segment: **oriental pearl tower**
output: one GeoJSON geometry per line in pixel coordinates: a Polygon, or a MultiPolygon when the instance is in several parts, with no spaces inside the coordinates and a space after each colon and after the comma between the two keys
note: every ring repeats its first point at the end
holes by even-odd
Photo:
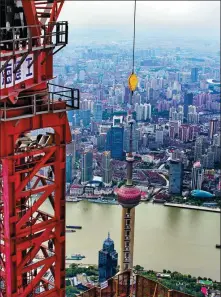
{"type": "Polygon", "coordinates": [[[133,171],[133,166],[134,158],[132,152],[132,143],[133,135],[132,137],[133,125],[133,120],[130,120],[129,125],[130,123],[130,147],[129,152],[126,156],[127,166],[127,180],[125,185],[121,187],[118,191],[118,201],[122,208],[122,219],[121,242],[121,259],[120,268],[121,272],[133,268],[134,241],[135,214],[135,208],[139,203],[141,198],[141,194],[140,190],[133,185],[132,175],[133,171]]]}

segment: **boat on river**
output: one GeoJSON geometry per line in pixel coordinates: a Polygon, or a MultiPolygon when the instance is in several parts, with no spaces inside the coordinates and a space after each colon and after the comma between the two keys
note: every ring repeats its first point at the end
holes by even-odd
{"type": "Polygon", "coordinates": [[[66,202],[74,202],[72,203],[80,202],[80,199],[79,199],[75,197],[67,197],[66,200],[66,202]]]}
{"type": "Polygon", "coordinates": [[[66,229],[66,231],[64,232],[68,233],[72,233],[76,232],[76,230],[70,229],[66,229]]]}
{"type": "Polygon", "coordinates": [[[117,205],[119,204],[117,200],[113,199],[114,200],[102,199],[104,198],[100,198],[96,199],[93,199],[87,200],[93,203],[106,204],[117,205]]]}
{"type": "Polygon", "coordinates": [[[82,229],[82,226],[68,225],[66,225],[66,228],[73,229],[82,229]]]}
{"type": "Polygon", "coordinates": [[[85,256],[80,254],[73,254],[70,256],[66,256],[66,260],[81,260],[85,258],[85,256]]]}

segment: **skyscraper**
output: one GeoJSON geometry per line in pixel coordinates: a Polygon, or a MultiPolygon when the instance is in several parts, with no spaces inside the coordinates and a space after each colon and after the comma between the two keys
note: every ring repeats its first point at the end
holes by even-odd
{"type": "Polygon", "coordinates": [[[155,139],[156,143],[161,144],[163,144],[164,132],[162,128],[156,130],[155,139]]]}
{"type": "Polygon", "coordinates": [[[71,110],[67,112],[68,121],[71,128],[73,124],[74,110],[71,110]]]}
{"type": "Polygon", "coordinates": [[[102,176],[103,182],[105,186],[110,186],[112,182],[112,168],[111,159],[111,155],[110,151],[104,151],[102,155],[102,176]]]}
{"type": "Polygon", "coordinates": [[[191,69],[191,80],[193,83],[198,81],[198,68],[195,67],[191,69]]]}
{"type": "Polygon", "coordinates": [[[95,122],[100,123],[102,122],[102,112],[103,114],[102,106],[101,102],[97,102],[99,101],[95,102],[93,108],[94,118],[95,122]]]}
{"type": "Polygon", "coordinates": [[[98,151],[104,151],[106,148],[106,143],[107,133],[100,133],[97,137],[97,145],[98,151]]]}
{"type": "Polygon", "coordinates": [[[203,137],[198,137],[200,138],[197,138],[195,142],[194,153],[194,159],[195,161],[199,161],[201,159],[203,152],[203,141],[204,143],[203,137]]]}
{"type": "Polygon", "coordinates": [[[199,121],[199,115],[197,111],[196,110],[196,106],[192,105],[190,105],[188,106],[188,110],[187,119],[188,123],[197,124],[199,121]]]}
{"type": "MultiPolygon", "coordinates": [[[[129,125],[127,125],[124,129],[124,142],[123,147],[125,152],[129,152],[130,150],[130,136],[131,130],[129,125]]],[[[132,150],[134,152],[138,152],[138,147],[139,135],[139,131],[133,125],[133,132],[132,130],[133,135],[133,139],[132,150]]]]}
{"type": "Polygon", "coordinates": [[[124,102],[126,105],[129,101],[130,95],[130,91],[128,87],[125,87],[124,94],[124,102]]]}
{"type": "Polygon", "coordinates": [[[73,158],[72,154],[70,154],[66,156],[66,181],[67,183],[71,183],[72,181],[72,172],[73,162],[73,158]]]}
{"type": "Polygon", "coordinates": [[[110,234],[108,232],[108,237],[103,243],[103,249],[99,251],[99,261],[98,265],[99,273],[99,282],[101,283],[115,275],[117,273],[118,259],[118,254],[114,248],[114,241],[110,238],[110,234]]]}
{"type": "Polygon", "coordinates": [[[201,190],[202,183],[203,179],[203,172],[204,172],[200,162],[198,161],[193,164],[192,173],[192,177],[191,182],[192,186],[192,190],[199,189],[197,190],[201,190]]]}
{"type": "Polygon", "coordinates": [[[184,117],[187,118],[188,110],[188,106],[193,105],[193,93],[185,93],[184,96],[184,117]]]}
{"type": "Polygon", "coordinates": [[[87,109],[88,110],[79,110],[81,111],[80,114],[80,115],[82,119],[83,126],[86,127],[90,124],[90,119],[91,111],[87,109]]]}
{"type": "Polygon", "coordinates": [[[81,160],[81,183],[84,184],[85,184],[91,180],[92,180],[92,176],[93,170],[92,171],[93,161],[93,154],[91,150],[87,150],[87,149],[82,153],[81,160]]]}
{"type": "Polygon", "coordinates": [[[144,106],[144,120],[148,120],[151,119],[151,104],[147,103],[149,104],[145,103],[144,106]]]}
{"type": "Polygon", "coordinates": [[[182,190],[183,178],[183,165],[181,161],[179,160],[170,160],[169,177],[169,193],[174,194],[181,194],[182,190]]]}
{"type": "Polygon", "coordinates": [[[219,123],[218,119],[212,119],[210,120],[209,133],[209,138],[212,139],[213,139],[213,137],[218,131],[219,127],[219,123]]]}
{"type": "Polygon", "coordinates": [[[116,159],[122,160],[124,155],[123,152],[123,142],[124,128],[122,127],[112,127],[110,132],[111,138],[111,158],[116,159]]]}

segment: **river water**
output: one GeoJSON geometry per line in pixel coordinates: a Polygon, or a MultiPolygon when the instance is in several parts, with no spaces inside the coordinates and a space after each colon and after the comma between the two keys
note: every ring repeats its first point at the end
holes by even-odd
{"type": "MultiPolygon", "coordinates": [[[[220,249],[216,249],[215,245],[220,243],[220,214],[209,212],[168,207],[162,205],[149,203],[141,203],[136,209],[135,236],[134,265],[138,264],[142,266],[146,269],[152,269],[156,271],[162,271],[162,269],[177,271],[195,276],[210,277],[215,280],[220,280],[220,249]]],[[[98,252],[102,247],[103,242],[109,232],[115,243],[115,247],[118,252],[120,251],[121,207],[117,205],[106,205],[96,204],[85,201],[77,203],[66,203],[66,225],[81,225],[83,230],[78,230],[74,233],[66,233],[66,254],[81,253],[87,257],[78,263],[92,264],[98,264],[98,252]]]]}
{"type": "MultiPolygon", "coordinates": [[[[220,242],[220,214],[194,210],[172,208],[150,203],[142,203],[136,209],[135,238],[134,265],[138,264],[148,269],[158,270],[167,269],[184,273],[188,273],[195,276],[210,277],[216,280],[220,280],[220,250],[215,248],[215,245],[220,242]]],[[[67,203],[66,208],[66,223],[70,225],[81,225],[83,230],[77,230],[76,233],[66,233],[66,254],[80,253],[86,256],[80,263],[93,264],[97,264],[98,260],[98,252],[102,247],[103,241],[107,236],[108,230],[115,243],[115,247],[118,252],[120,251],[120,241],[121,207],[114,205],[103,205],[82,201],[78,203],[67,203]]]]}

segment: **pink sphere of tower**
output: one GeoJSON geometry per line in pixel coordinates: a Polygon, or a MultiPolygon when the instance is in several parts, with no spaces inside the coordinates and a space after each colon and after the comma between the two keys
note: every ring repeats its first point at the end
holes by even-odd
{"type": "Polygon", "coordinates": [[[141,191],[137,188],[133,186],[123,186],[118,190],[117,195],[118,193],[118,201],[121,206],[125,208],[132,208],[138,205],[141,199],[141,191]]]}

